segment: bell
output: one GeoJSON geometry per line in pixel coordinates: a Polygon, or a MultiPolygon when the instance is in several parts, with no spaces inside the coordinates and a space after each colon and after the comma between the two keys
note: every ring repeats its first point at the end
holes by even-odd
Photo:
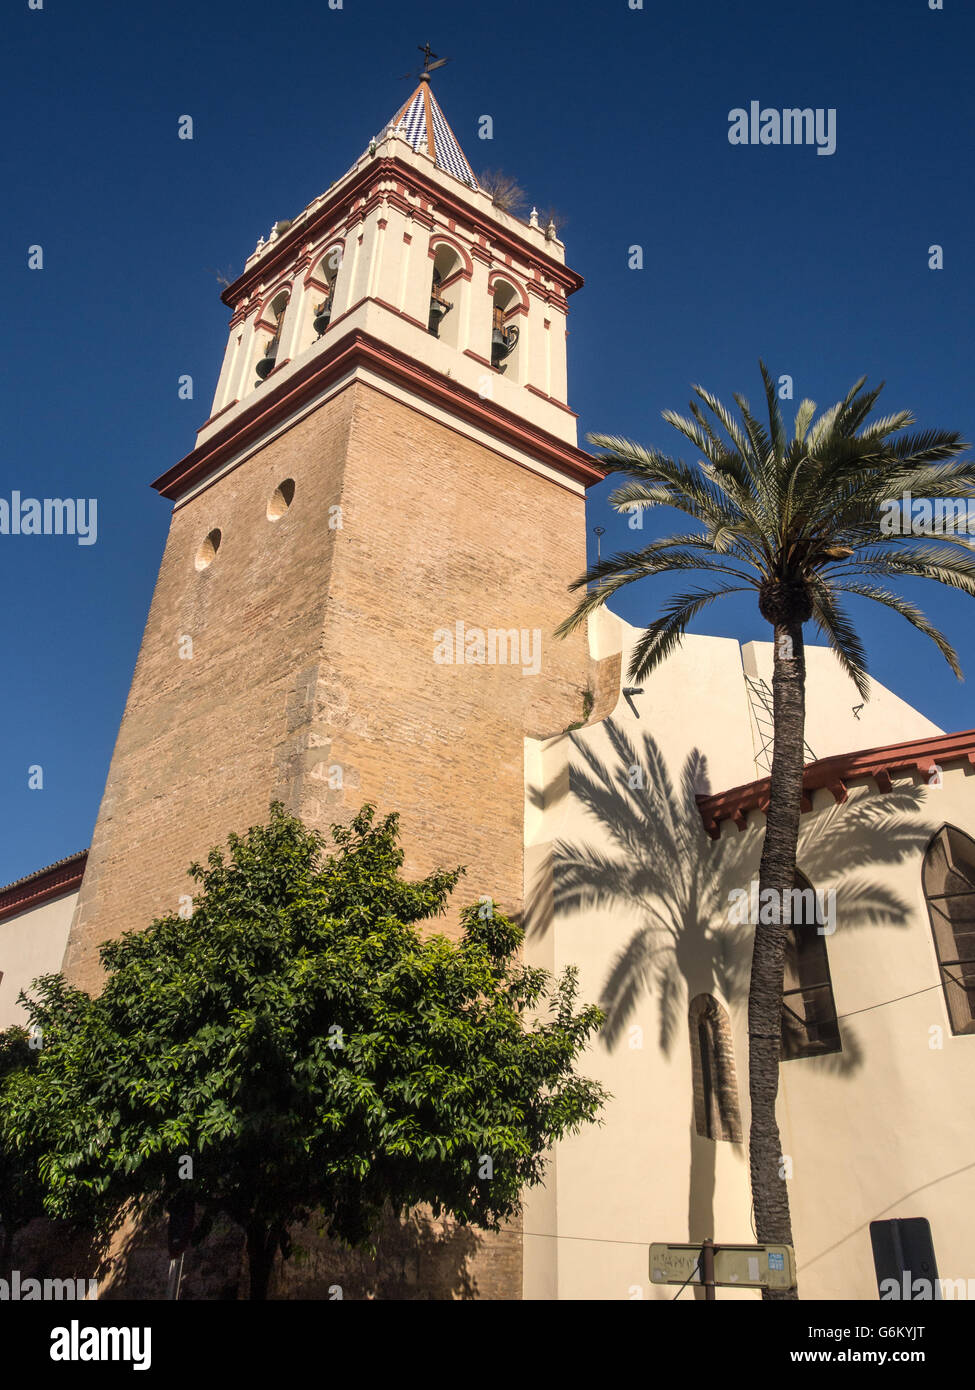
{"type": "Polygon", "coordinates": [[[316,333],[320,337],[325,333],[330,321],[331,310],[330,301],[324,301],[315,307],[315,317],[313,321],[313,326],[316,333]]]}
{"type": "Polygon", "coordinates": [[[278,346],[278,337],[277,335],[269,341],[265,349],[264,357],[257,362],[256,371],[258,376],[262,381],[269,375],[274,368],[278,346]]]}
{"type": "Polygon", "coordinates": [[[435,296],[431,296],[428,324],[428,331],[439,337],[439,328],[443,318],[452,307],[450,303],[435,296]]]}
{"type": "Polygon", "coordinates": [[[492,339],[491,354],[492,366],[498,368],[502,362],[513,350],[518,340],[518,328],[513,325],[506,328],[495,326],[492,331],[492,339]]]}

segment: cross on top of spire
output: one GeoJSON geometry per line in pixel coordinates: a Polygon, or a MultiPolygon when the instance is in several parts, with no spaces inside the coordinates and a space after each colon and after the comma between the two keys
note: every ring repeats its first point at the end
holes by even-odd
{"type": "Polygon", "coordinates": [[[430,72],[433,68],[441,66],[449,60],[448,58],[438,59],[438,55],[432,52],[429,42],[424,45],[418,45],[418,50],[424,53],[424,59],[423,72],[430,72]]]}

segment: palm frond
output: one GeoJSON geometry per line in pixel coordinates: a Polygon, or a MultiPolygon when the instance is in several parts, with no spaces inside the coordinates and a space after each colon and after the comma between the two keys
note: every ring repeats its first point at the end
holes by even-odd
{"type": "Polygon", "coordinates": [[[905,428],[914,421],[915,416],[908,410],[904,410],[888,416],[881,417],[867,425],[858,432],[861,440],[871,441],[882,439],[905,428]]]}
{"type": "Polygon", "coordinates": [[[669,489],[669,497],[665,503],[700,520],[716,521],[727,504],[726,499],[700,469],[694,470],[681,460],[669,458],[658,451],[647,450],[629,441],[591,433],[587,438],[590,443],[609,449],[609,453],[599,456],[602,465],[609,459],[616,462],[609,471],[627,471],[636,479],[669,489]]]}
{"type": "Polygon", "coordinates": [[[841,411],[841,402],[836,404],[822,412],[812,424],[806,440],[807,448],[811,454],[819,449],[821,443],[832,433],[841,411]]]}
{"type": "Polygon", "coordinates": [[[835,587],[840,591],[869,599],[890,608],[902,616],[918,630],[931,639],[942,653],[953,672],[961,680],[963,676],[957,653],[948,640],[927,618],[923,611],[910,601],[891,591],[867,584],[845,583],[835,587]]]}
{"type": "Polygon", "coordinates": [[[711,551],[696,555],[687,549],[669,548],[669,542],[680,538],[665,538],[651,544],[642,551],[617,553],[598,562],[569,586],[570,591],[592,584],[571,614],[555,630],[555,636],[561,638],[572,632],[619,590],[629,584],[648,577],[673,571],[696,570],[728,574],[742,581],[742,588],[758,588],[758,580],[747,573],[743,573],[711,551]]]}
{"type": "Polygon", "coordinates": [[[801,401],[796,413],[794,431],[794,441],[800,444],[804,442],[810,425],[815,415],[816,403],[807,398],[801,401]]]}
{"type": "Polygon", "coordinates": [[[916,466],[925,463],[938,462],[953,458],[967,450],[970,446],[958,433],[931,429],[917,434],[904,436],[890,443],[887,447],[888,452],[902,464],[906,463],[916,466]]]}
{"type": "Polygon", "coordinates": [[[776,460],[781,460],[785,447],[785,428],[774,380],[763,360],[759,364],[765,390],[769,423],[769,434],[773,454],[776,460]]]}
{"type": "Polygon", "coordinates": [[[836,601],[832,587],[818,574],[811,581],[814,620],[827,639],[863,700],[868,700],[870,691],[866,654],[861,641],[848,615],[836,601]]]}
{"type": "Polygon", "coordinates": [[[862,377],[848,393],[842,404],[838,424],[838,430],[842,435],[853,436],[869,414],[884,388],[885,382],[881,381],[878,386],[862,394],[861,390],[866,381],[866,377],[862,377]]]}
{"type": "Polygon", "coordinates": [[[729,409],[720,400],[717,396],[695,383],[691,388],[697,397],[719,422],[739,454],[744,455],[748,447],[746,438],[740,426],[729,409]]]}
{"type": "Polygon", "coordinates": [[[680,645],[688,623],[704,608],[716,599],[730,593],[746,591],[747,586],[720,585],[710,590],[694,590],[671,598],[665,603],[660,617],[647,627],[635,645],[628,676],[632,680],[642,680],[680,645]]]}
{"type": "Polygon", "coordinates": [[[684,435],[707,459],[712,461],[719,458],[727,451],[726,447],[712,431],[704,427],[699,420],[687,418],[672,410],[665,410],[661,413],[663,420],[684,435]]]}
{"type": "Polygon", "coordinates": [[[891,553],[883,552],[870,552],[858,557],[846,572],[854,574],[865,574],[932,579],[975,597],[975,559],[946,547],[919,545],[891,553]]]}

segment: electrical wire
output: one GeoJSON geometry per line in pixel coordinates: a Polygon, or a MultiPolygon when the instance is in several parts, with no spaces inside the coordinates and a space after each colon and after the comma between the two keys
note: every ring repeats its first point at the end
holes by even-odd
{"type": "Polygon", "coordinates": [[[701,1265],[703,1250],[701,1255],[699,1255],[694,1267],[688,1277],[680,1287],[671,1301],[675,1301],[687,1286],[696,1273],[703,1276],[701,1265]]]}
{"type": "Polygon", "coordinates": [[[914,997],[933,990],[940,990],[943,985],[939,982],[932,985],[913,992],[884,1001],[841,1015],[837,1015],[838,1020],[852,1017],[906,999],[914,997]]]}

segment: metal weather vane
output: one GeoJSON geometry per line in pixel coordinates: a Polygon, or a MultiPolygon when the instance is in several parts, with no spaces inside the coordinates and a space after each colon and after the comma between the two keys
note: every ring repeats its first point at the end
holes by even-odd
{"type": "Polygon", "coordinates": [[[449,57],[440,58],[433,51],[428,41],[425,45],[417,45],[419,51],[424,54],[424,61],[422,69],[418,72],[410,72],[404,75],[400,80],[417,77],[427,74],[449,62],[449,57]]]}

